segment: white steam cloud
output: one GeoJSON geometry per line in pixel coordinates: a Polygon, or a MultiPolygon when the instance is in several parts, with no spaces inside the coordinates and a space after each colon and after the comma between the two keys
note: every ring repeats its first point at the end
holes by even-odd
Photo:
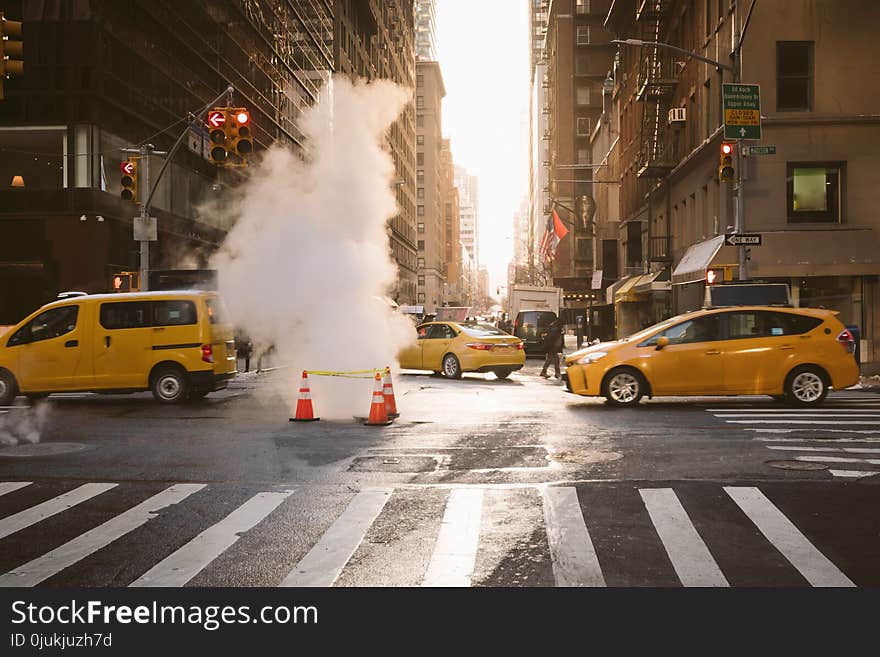
{"type": "Polygon", "coordinates": [[[50,406],[46,401],[36,402],[33,407],[18,406],[0,415],[0,446],[7,447],[27,443],[38,443],[49,419],[50,406]]]}
{"type": "MultiPolygon", "coordinates": [[[[411,96],[410,92],[387,81],[351,83],[347,78],[336,78],[323,89],[319,103],[304,116],[302,128],[308,140],[310,161],[304,162],[285,147],[270,148],[244,188],[232,215],[233,227],[211,265],[219,271],[220,290],[237,325],[246,331],[257,347],[275,345],[275,362],[294,368],[284,378],[284,396],[294,405],[302,370],[349,371],[394,366],[399,349],[415,338],[412,323],[382,301],[398,276],[390,255],[386,222],[398,212],[392,186],[396,169],[385,144],[385,135],[411,96]]],[[[326,418],[348,418],[368,413],[373,381],[309,377],[316,414],[326,418]]]]}

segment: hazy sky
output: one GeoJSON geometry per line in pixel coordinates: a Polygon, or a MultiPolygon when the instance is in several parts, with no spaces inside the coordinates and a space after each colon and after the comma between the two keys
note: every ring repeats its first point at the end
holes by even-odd
{"type": "Polygon", "coordinates": [[[527,145],[524,131],[527,124],[528,89],[528,0],[436,0],[436,31],[438,56],[447,93],[443,106],[443,132],[451,141],[454,162],[480,178],[480,211],[479,246],[481,262],[489,268],[491,293],[507,282],[507,266],[512,256],[512,229],[513,215],[527,191],[527,145]]]}

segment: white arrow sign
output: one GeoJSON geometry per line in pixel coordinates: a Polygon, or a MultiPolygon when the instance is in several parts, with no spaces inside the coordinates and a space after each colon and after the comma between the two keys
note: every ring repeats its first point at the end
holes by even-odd
{"type": "Polygon", "coordinates": [[[745,136],[747,132],[745,129],[746,128],[740,128],[739,132],[742,137],[744,137],[745,136]]]}
{"type": "Polygon", "coordinates": [[[215,128],[219,127],[225,123],[225,115],[221,112],[215,111],[208,114],[208,124],[215,128]]]}

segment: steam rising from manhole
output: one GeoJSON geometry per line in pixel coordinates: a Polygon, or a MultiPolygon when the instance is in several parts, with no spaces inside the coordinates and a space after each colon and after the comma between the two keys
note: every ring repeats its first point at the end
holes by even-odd
{"type": "Polygon", "coordinates": [[[828,470],[829,466],[825,464],[812,462],[807,462],[792,460],[771,460],[764,462],[770,467],[785,470],[808,471],[828,470]]]}

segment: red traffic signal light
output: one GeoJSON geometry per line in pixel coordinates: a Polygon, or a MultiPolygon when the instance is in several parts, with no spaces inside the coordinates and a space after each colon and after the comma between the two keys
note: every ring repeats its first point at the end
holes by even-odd
{"type": "Polygon", "coordinates": [[[137,160],[131,158],[119,164],[122,174],[121,181],[122,189],[120,195],[123,200],[138,203],[137,190],[137,160]]]}
{"type": "Polygon", "coordinates": [[[721,267],[714,267],[706,270],[706,284],[711,285],[723,282],[725,279],[725,268],[721,267]]]}
{"type": "Polygon", "coordinates": [[[718,174],[719,181],[724,182],[732,182],[736,179],[736,174],[733,162],[733,156],[735,145],[732,143],[725,142],[721,144],[718,174]]]}
{"type": "Polygon", "coordinates": [[[249,112],[243,108],[237,108],[232,115],[233,122],[231,126],[232,150],[241,157],[246,158],[249,154],[253,152],[253,145],[251,137],[250,120],[249,112]]]}

